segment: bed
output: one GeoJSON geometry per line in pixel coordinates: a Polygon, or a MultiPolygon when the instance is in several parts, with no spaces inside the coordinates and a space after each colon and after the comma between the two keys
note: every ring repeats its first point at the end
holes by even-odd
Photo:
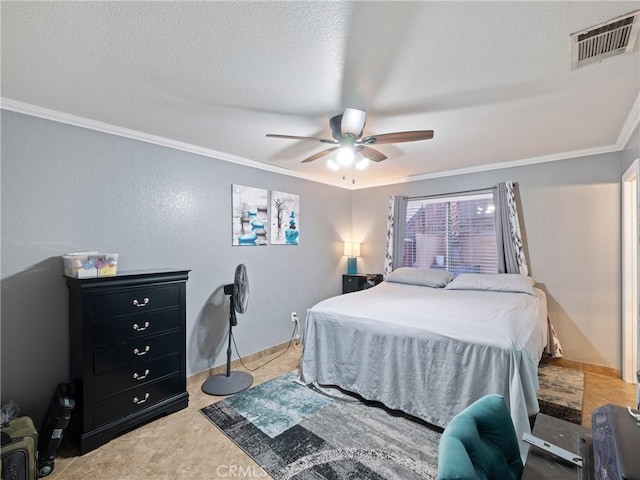
{"type": "MultiPolygon", "coordinates": [[[[333,385],[417,417],[437,426],[445,427],[455,414],[485,394],[496,393],[503,395],[509,407],[518,438],[530,430],[529,417],[539,411],[536,393],[538,386],[537,367],[548,341],[549,329],[545,296],[530,277],[519,275],[501,275],[463,274],[453,279],[448,272],[426,269],[398,269],[374,288],[326,299],[309,309],[306,318],[300,380],[307,384],[333,385]]],[[[520,442],[524,459],[527,451],[524,442],[520,442]]]]}

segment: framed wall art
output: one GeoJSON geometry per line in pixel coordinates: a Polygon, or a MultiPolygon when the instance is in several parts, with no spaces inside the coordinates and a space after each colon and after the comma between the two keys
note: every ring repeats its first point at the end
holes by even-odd
{"type": "Polygon", "coordinates": [[[270,238],[271,244],[294,245],[298,245],[300,236],[299,208],[299,195],[295,194],[277,191],[271,191],[270,207],[271,211],[270,226],[270,238]]]}
{"type": "Polygon", "coordinates": [[[268,244],[268,236],[267,231],[269,218],[268,215],[268,190],[240,185],[232,185],[232,245],[237,246],[260,246],[268,244]]]}

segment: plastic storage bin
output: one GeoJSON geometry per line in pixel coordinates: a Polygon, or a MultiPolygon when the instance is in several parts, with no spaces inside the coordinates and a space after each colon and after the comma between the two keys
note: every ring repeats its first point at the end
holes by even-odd
{"type": "Polygon", "coordinates": [[[107,254],[102,254],[97,257],[100,257],[96,259],[96,265],[98,277],[115,276],[117,273],[117,267],[119,254],[113,253],[107,254]]]}
{"type": "Polygon", "coordinates": [[[76,278],[91,278],[113,276],[117,275],[117,267],[119,254],[113,253],[104,254],[93,252],[79,252],[66,254],[62,256],[63,260],[64,275],[76,278]]]}
{"type": "Polygon", "coordinates": [[[67,276],[77,278],[88,278],[97,277],[97,270],[93,264],[89,260],[89,255],[96,255],[100,252],[94,251],[89,252],[79,252],[62,255],[64,271],[64,275],[67,276]]]}

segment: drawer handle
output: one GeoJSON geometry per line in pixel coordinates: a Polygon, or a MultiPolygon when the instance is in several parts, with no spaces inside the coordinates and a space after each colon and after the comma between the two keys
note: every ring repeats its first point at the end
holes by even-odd
{"type": "Polygon", "coordinates": [[[141,400],[136,397],[133,398],[133,403],[138,404],[138,405],[146,402],[149,398],[149,393],[145,393],[145,395],[144,399],[141,400]]]}
{"type": "Polygon", "coordinates": [[[137,380],[141,380],[146,378],[149,375],[150,371],[149,369],[146,369],[143,376],[141,376],[137,373],[133,373],[133,378],[137,380]]]}
{"type": "Polygon", "coordinates": [[[150,350],[150,346],[147,345],[142,353],[138,348],[134,348],[133,352],[135,355],[140,356],[147,354],[150,350]]]}
{"type": "Polygon", "coordinates": [[[149,304],[150,301],[148,297],[145,297],[141,303],[136,299],[133,300],[133,305],[137,307],[144,307],[149,304]]]}
{"type": "Polygon", "coordinates": [[[142,331],[146,330],[149,326],[150,325],[149,322],[145,322],[144,327],[140,327],[136,322],[133,326],[133,329],[137,331],[142,331]]]}

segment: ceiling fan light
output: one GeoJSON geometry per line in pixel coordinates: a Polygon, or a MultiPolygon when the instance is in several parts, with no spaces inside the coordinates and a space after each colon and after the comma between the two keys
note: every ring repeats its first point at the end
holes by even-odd
{"type": "Polygon", "coordinates": [[[337,163],[341,166],[350,166],[354,159],[354,153],[352,148],[340,148],[336,156],[337,163]]]}
{"type": "Polygon", "coordinates": [[[341,126],[341,131],[343,135],[352,135],[357,138],[360,136],[364,128],[366,119],[366,112],[358,109],[347,107],[342,117],[341,126]]]}
{"type": "Polygon", "coordinates": [[[332,158],[329,158],[327,161],[327,165],[330,170],[339,170],[340,168],[340,166],[337,161],[332,158]]]}
{"type": "Polygon", "coordinates": [[[358,160],[355,164],[356,169],[361,170],[365,169],[369,164],[370,162],[368,158],[362,157],[362,158],[358,160]]]}

